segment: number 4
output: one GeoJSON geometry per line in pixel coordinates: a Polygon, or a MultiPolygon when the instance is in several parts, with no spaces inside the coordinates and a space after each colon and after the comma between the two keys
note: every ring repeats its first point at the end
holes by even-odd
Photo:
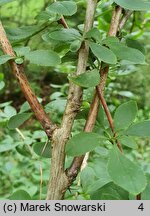
{"type": "Polygon", "coordinates": [[[139,210],[143,211],[144,209],[143,203],[141,203],[138,208],[139,210]]]}

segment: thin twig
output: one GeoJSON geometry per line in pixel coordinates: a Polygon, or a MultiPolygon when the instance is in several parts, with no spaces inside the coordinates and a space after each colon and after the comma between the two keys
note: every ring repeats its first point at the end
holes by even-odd
{"type": "Polygon", "coordinates": [[[127,10],[125,14],[121,20],[119,26],[119,30],[121,30],[123,28],[127,21],[133,13],[133,11],[127,10]]]}
{"type": "Polygon", "coordinates": [[[20,130],[19,128],[14,129],[16,130],[19,135],[20,135],[23,140],[25,140],[26,139],[24,135],[20,130]]]}
{"type": "Polygon", "coordinates": [[[69,27],[67,23],[64,18],[64,16],[62,16],[60,20],[59,19],[58,23],[63,25],[63,27],[68,29],[69,27]]]}
{"type": "Polygon", "coordinates": [[[113,119],[110,112],[106,102],[105,99],[101,93],[100,88],[99,90],[99,86],[96,87],[96,88],[99,99],[103,107],[109,123],[110,127],[112,131],[117,145],[120,151],[123,152],[123,150],[120,142],[117,140],[116,135],[117,135],[115,131],[113,119]]]}

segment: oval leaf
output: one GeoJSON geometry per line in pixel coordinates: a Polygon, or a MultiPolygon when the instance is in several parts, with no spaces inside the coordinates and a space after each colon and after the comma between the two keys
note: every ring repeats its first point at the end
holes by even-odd
{"type": "Polygon", "coordinates": [[[70,46],[70,51],[72,52],[76,52],[80,49],[81,45],[82,42],[80,40],[76,40],[72,42],[70,46]]]}
{"type": "Polygon", "coordinates": [[[96,191],[91,192],[90,195],[91,199],[94,200],[128,200],[129,198],[129,193],[117,185],[115,185],[115,184],[111,182],[107,184],[100,188],[96,191]]]}
{"type": "Polygon", "coordinates": [[[138,147],[136,142],[135,141],[132,137],[130,137],[123,135],[125,136],[118,137],[117,140],[123,145],[133,149],[137,149],[137,147],[138,147]]]}
{"type": "Polygon", "coordinates": [[[147,179],[147,183],[148,183],[145,189],[141,195],[142,195],[142,200],[150,200],[150,174],[148,174],[146,175],[147,179]]]}
{"type": "Polygon", "coordinates": [[[7,142],[1,143],[0,148],[0,153],[5,152],[7,152],[11,150],[12,152],[12,148],[13,149],[19,144],[17,143],[18,144],[13,144],[8,141],[7,142]]]}
{"type": "Polygon", "coordinates": [[[119,106],[116,110],[114,116],[114,121],[115,129],[118,130],[123,129],[129,126],[134,120],[137,114],[138,108],[137,110],[137,105],[135,101],[131,101],[127,102],[119,106]]]}
{"type": "Polygon", "coordinates": [[[114,0],[115,3],[126,9],[140,11],[150,10],[150,3],[144,0],[114,0]]]}
{"type": "Polygon", "coordinates": [[[135,164],[127,158],[118,150],[117,146],[113,146],[115,147],[110,151],[108,166],[108,170],[109,174],[112,179],[114,183],[126,190],[130,193],[134,195],[136,195],[140,193],[145,189],[146,185],[146,178],[142,169],[135,164]]]}
{"type": "Polygon", "coordinates": [[[125,46],[125,45],[119,42],[113,42],[109,43],[109,45],[110,48],[120,60],[125,60],[131,62],[133,64],[145,64],[145,57],[142,52],[137,49],[125,46]]]}
{"type": "Polygon", "coordinates": [[[93,53],[97,58],[106,63],[111,64],[115,64],[117,63],[117,59],[115,55],[111,50],[106,47],[99,45],[101,44],[95,44],[97,43],[90,42],[90,47],[93,53]]]}
{"type": "Polygon", "coordinates": [[[43,29],[43,26],[39,25],[34,25],[30,26],[25,26],[18,28],[5,28],[9,39],[14,42],[20,42],[34,35],[42,29],[43,29]]]}
{"type": "Polygon", "coordinates": [[[8,198],[11,200],[31,200],[31,196],[25,191],[23,190],[19,190],[15,192],[8,198]]]}
{"type": "Polygon", "coordinates": [[[139,41],[131,39],[132,38],[127,38],[126,41],[127,46],[133,48],[137,49],[145,55],[145,50],[144,45],[139,42],[139,41]]]}
{"type": "Polygon", "coordinates": [[[34,152],[41,157],[50,158],[51,156],[51,145],[49,141],[48,143],[42,142],[38,142],[34,144],[33,147],[34,152]]]}
{"type": "Polygon", "coordinates": [[[9,105],[4,108],[4,112],[8,118],[9,118],[17,114],[16,109],[13,107],[9,105]]]}
{"type": "Polygon", "coordinates": [[[71,76],[68,77],[69,79],[70,80],[77,85],[84,87],[94,87],[99,84],[100,80],[100,78],[99,71],[96,69],[93,70],[88,72],[86,72],[84,73],[75,77],[71,77],[71,76]]]}
{"type": "Polygon", "coordinates": [[[59,29],[61,30],[54,31],[49,34],[49,37],[54,40],[63,41],[67,41],[65,42],[76,40],[80,40],[81,38],[81,36],[79,32],[75,29],[59,29]]]}
{"type": "Polygon", "coordinates": [[[90,151],[94,149],[95,149],[95,147],[103,143],[105,139],[105,138],[95,133],[88,133],[82,132],[72,137],[68,142],[66,146],[66,153],[71,156],[76,156],[85,154],[85,153],[90,151]]]}
{"type": "Polygon", "coordinates": [[[15,58],[14,57],[7,55],[1,55],[0,58],[0,65],[4,64],[11,59],[15,58]]]}
{"type": "Polygon", "coordinates": [[[29,54],[25,56],[28,61],[29,59],[30,63],[35,64],[42,66],[55,66],[59,64],[60,64],[60,58],[57,53],[53,52],[54,51],[44,50],[35,50],[37,51],[33,51],[29,53],[29,54]]]}
{"type": "Polygon", "coordinates": [[[71,1],[62,1],[60,2],[58,1],[53,3],[46,9],[49,13],[50,12],[56,13],[67,16],[71,16],[77,12],[77,6],[75,2],[71,1]]]}
{"type": "Polygon", "coordinates": [[[12,116],[8,122],[8,125],[9,129],[14,129],[19,127],[20,126],[27,120],[31,117],[32,113],[20,113],[22,114],[18,114],[14,116],[12,116]]]}
{"type": "Polygon", "coordinates": [[[144,121],[131,125],[128,129],[126,133],[126,134],[131,136],[146,137],[150,137],[150,120],[145,120],[147,121],[144,121]]]}
{"type": "Polygon", "coordinates": [[[66,99],[63,99],[59,98],[57,99],[53,101],[52,101],[45,106],[45,110],[48,114],[48,112],[52,112],[53,110],[58,113],[60,114],[64,114],[63,113],[65,109],[66,103],[67,102],[66,99]]]}
{"type": "Polygon", "coordinates": [[[32,154],[31,150],[30,150],[28,145],[24,144],[25,145],[18,145],[16,148],[17,152],[22,155],[26,157],[31,157],[32,155],[32,154]]]}

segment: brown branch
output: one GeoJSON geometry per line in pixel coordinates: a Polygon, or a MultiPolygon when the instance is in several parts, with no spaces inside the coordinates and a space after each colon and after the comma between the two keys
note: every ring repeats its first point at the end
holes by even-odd
{"type": "Polygon", "coordinates": [[[141,194],[139,194],[136,196],[136,200],[141,200],[141,194]]]}
{"type": "MultiPolygon", "coordinates": [[[[31,88],[29,84],[26,76],[23,71],[23,66],[21,65],[17,65],[14,60],[10,60],[9,63],[11,67],[13,73],[18,82],[23,93],[31,108],[35,115],[37,119],[40,123],[44,129],[49,138],[51,138],[53,132],[56,128],[55,124],[54,126],[53,124],[45,112],[43,108],[37,99],[36,95],[35,94],[31,88]]],[[[4,53],[13,57],[16,57],[12,47],[6,35],[5,31],[1,22],[0,23],[0,41],[1,47],[4,53]]]]}
{"type": "Polygon", "coordinates": [[[99,99],[103,107],[109,123],[110,127],[112,131],[117,145],[120,151],[123,152],[123,150],[120,142],[117,140],[116,135],[117,135],[115,131],[113,119],[110,112],[104,97],[103,96],[99,87],[98,85],[96,88],[96,89],[99,99]]]}
{"type": "MultiPolygon", "coordinates": [[[[51,170],[50,179],[48,187],[47,199],[53,200],[58,199],[62,199],[64,195],[65,191],[66,191],[70,184],[70,181],[64,169],[65,155],[65,145],[71,133],[72,126],[77,113],[80,109],[82,98],[82,88],[73,84],[74,83],[70,83],[67,103],[63,117],[61,128],[55,131],[53,136],[52,151],[51,170]]],[[[78,75],[85,72],[88,59],[89,51],[89,47],[88,42],[83,42],[79,51],[78,58],[78,62],[77,66],[76,75],[78,75]]],[[[84,33],[82,34],[85,34],[92,28],[94,19],[95,11],[97,3],[97,0],[88,0],[87,3],[86,17],[85,18],[84,33]]]]}
{"type": "MultiPolygon", "coordinates": [[[[84,131],[89,132],[91,132],[92,131],[95,124],[96,119],[99,107],[99,99],[96,92],[95,93],[94,98],[91,104],[89,113],[84,130],[84,131]]],[[[84,154],[83,156],[77,157],[75,157],[71,165],[66,171],[68,176],[70,180],[70,185],[71,185],[80,170],[84,157],[84,154]]],[[[120,21],[121,14],[122,12],[122,8],[118,6],[114,9],[113,13],[109,31],[108,35],[111,36],[116,36],[116,34],[117,34],[120,21]]],[[[107,66],[104,68],[101,67],[100,72],[101,79],[100,81],[99,88],[102,94],[103,94],[106,83],[108,73],[109,69],[109,66],[107,66]]]]}
{"type": "Polygon", "coordinates": [[[121,30],[123,28],[127,21],[133,13],[133,11],[127,10],[125,14],[121,20],[119,26],[119,30],[121,30]]]}
{"type": "Polygon", "coordinates": [[[64,16],[62,16],[60,20],[59,19],[58,23],[63,25],[64,28],[69,28],[69,27],[66,21],[65,20],[64,16]]]}
{"type": "Polygon", "coordinates": [[[100,100],[106,114],[110,127],[113,133],[115,133],[114,129],[114,125],[112,117],[108,107],[104,98],[98,85],[96,88],[96,89],[99,99],[100,100]]]}

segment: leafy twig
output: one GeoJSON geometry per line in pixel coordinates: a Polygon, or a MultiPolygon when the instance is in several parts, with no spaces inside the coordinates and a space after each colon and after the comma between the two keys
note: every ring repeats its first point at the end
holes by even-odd
{"type": "MultiPolygon", "coordinates": [[[[35,94],[31,88],[29,84],[26,76],[23,71],[23,66],[21,65],[17,65],[14,60],[10,60],[9,63],[11,67],[13,73],[18,82],[23,93],[31,108],[35,115],[37,119],[41,124],[45,131],[48,137],[51,138],[53,132],[56,128],[56,127],[52,122],[45,112],[43,108],[39,102],[35,94]]],[[[16,57],[12,47],[7,37],[1,21],[0,22],[0,41],[1,47],[4,53],[13,57],[16,57]]]]}
{"type": "MultiPolygon", "coordinates": [[[[95,124],[96,119],[99,107],[99,99],[97,93],[95,92],[93,100],[91,104],[90,109],[87,120],[85,126],[84,131],[86,132],[90,132],[92,131],[95,124]]],[[[83,166],[85,167],[87,162],[88,157],[83,155],[84,156],[76,157],[75,157],[70,167],[66,172],[70,179],[70,184],[76,177],[81,167],[81,166],[84,159],[84,164],[83,166]],[[86,159],[85,161],[84,158],[86,159]]],[[[120,17],[122,12],[122,8],[118,6],[114,9],[113,13],[110,27],[109,32],[109,36],[116,36],[117,32],[118,32],[118,28],[120,21],[120,17]]],[[[104,68],[101,67],[100,72],[101,79],[100,81],[99,88],[102,94],[103,94],[106,82],[109,69],[109,66],[107,66],[104,68]]]]}
{"type": "Polygon", "coordinates": [[[99,90],[99,86],[96,87],[96,88],[99,99],[103,107],[109,123],[110,127],[112,131],[118,147],[121,152],[123,152],[122,146],[121,146],[120,142],[116,139],[116,135],[117,135],[115,131],[113,119],[110,112],[106,102],[105,99],[101,93],[100,88],[99,90]]]}

